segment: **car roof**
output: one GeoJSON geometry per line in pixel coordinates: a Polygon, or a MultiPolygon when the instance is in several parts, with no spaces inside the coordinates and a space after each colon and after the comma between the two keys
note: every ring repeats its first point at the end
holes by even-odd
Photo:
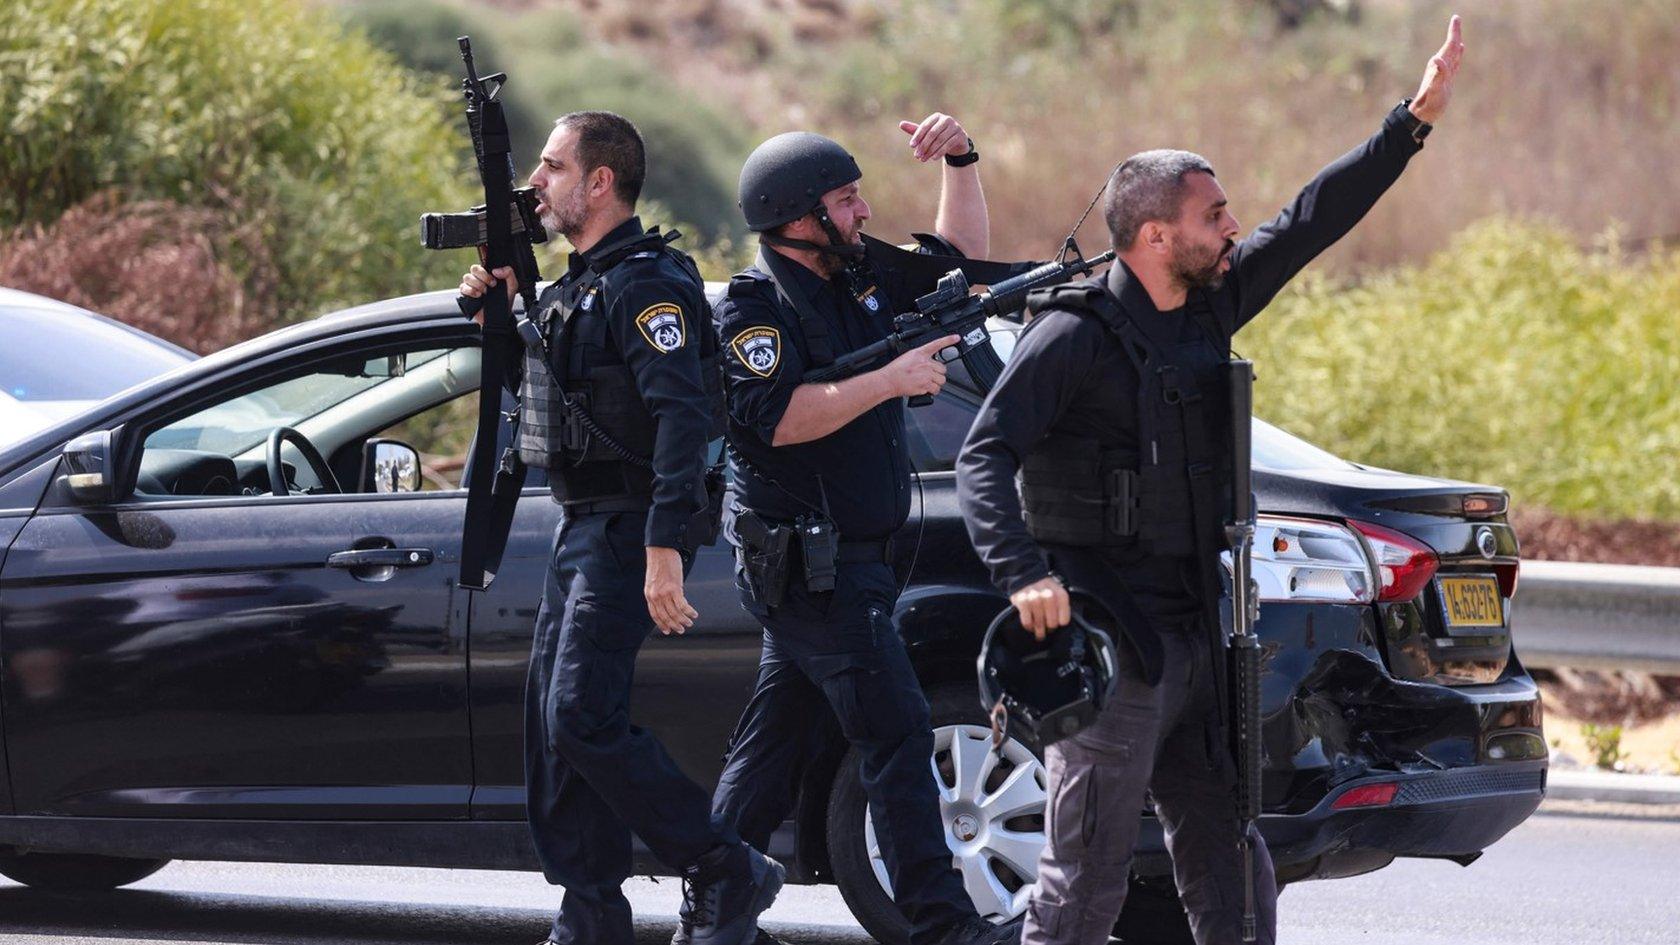
{"type": "Polygon", "coordinates": [[[195,359],[197,355],[189,350],[151,333],[108,316],[53,298],[13,288],[0,286],[0,308],[23,308],[43,312],[48,312],[68,318],[85,318],[119,329],[147,341],[164,350],[177,355],[184,361],[195,359]]]}

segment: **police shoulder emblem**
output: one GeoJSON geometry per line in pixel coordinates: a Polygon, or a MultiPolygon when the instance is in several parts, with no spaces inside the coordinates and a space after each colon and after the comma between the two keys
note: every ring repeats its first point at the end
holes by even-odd
{"type": "Polygon", "coordinates": [[[739,332],[730,343],[742,364],[757,375],[767,378],[774,372],[779,363],[781,345],[779,331],[774,327],[754,326],[739,332]]]}
{"type": "Polygon", "coordinates": [[[649,345],[661,353],[669,353],[683,346],[685,339],[685,332],[681,306],[672,302],[661,302],[648,307],[635,317],[635,323],[649,345]]]}

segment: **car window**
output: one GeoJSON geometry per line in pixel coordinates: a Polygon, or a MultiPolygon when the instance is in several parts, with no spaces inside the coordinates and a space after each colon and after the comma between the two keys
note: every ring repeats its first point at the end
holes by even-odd
{"type": "Polygon", "coordinates": [[[191,358],[115,323],[70,309],[63,310],[22,306],[0,306],[0,390],[18,402],[99,400],[188,362],[191,358]]]}
{"type": "Polygon", "coordinates": [[[432,408],[379,432],[377,436],[399,440],[414,447],[420,456],[421,491],[434,491],[460,488],[467,458],[476,430],[478,397],[470,392],[432,408]]]}
{"type": "MultiPolygon", "coordinates": [[[[417,432],[430,429],[420,418],[451,416],[451,404],[478,386],[478,349],[459,347],[343,356],[316,363],[305,371],[194,409],[155,428],[144,441],[136,492],[141,496],[265,495],[273,493],[266,465],[266,443],[276,427],[291,427],[303,435],[327,459],[344,491],[357,491],[362,443],[379,431],[417,432]]],[[[294,445],[287,444],[280,450],[290,492],[325,492],[320,478],[294,445]]],[[[453,449],[443,431],[427,440],[425,449],[453,449]]]]}
{"type": "MultiPolygon", "coordinates": [[[[930,406],[907,410],[912,458],[919,472],[951,471],[981,401],[968,387],[959,364],[951,367],[952,380],[930,406]]],[[[1253,466],[1276,470],[1295,470],[1358,467],[1257,417],[1253,421],[1253,466]]],[[[1000,359],[1007,360],[1015,348],[1019,327],[995,320],[989,325],[991,342],[1000,359]]]]}

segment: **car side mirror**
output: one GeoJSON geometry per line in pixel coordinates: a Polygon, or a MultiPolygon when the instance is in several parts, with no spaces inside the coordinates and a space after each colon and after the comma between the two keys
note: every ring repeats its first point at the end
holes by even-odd
{"type": "Polygon", "coordinates": [[[114,466],[115,454],[113,431],[105,430],[85,434],[69,442],[62,452],[64,474],[58,478],[77,503],[90,505],[104,504],[116,501],[118,491],[114,466]]]}
{"type": "Polygon", "coordinates": [[[396,493],[418,491],[421,482],[419,453],[411,446],[395,439],[373,438],[364,443],[361,473],[361,492],[396,493]]]}

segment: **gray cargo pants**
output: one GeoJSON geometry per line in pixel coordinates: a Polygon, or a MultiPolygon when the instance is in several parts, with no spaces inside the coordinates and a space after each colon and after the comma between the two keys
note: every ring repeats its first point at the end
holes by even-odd
{"type": "MultiPolygon", "coordinates": [[[[1164,662],[1160,685],[1151,687],[1142,679],[1132,647],[1121,644],[1117,694],[1093,726],[1046,749],[1049,787],[1045,845],[1023,933],[1022,945],[1105,945],[1125,900],[1131,858],[1147,790],[1164,830],[1178,888],[1198,945],[1239,944],[1244,898],[1234,799],[1235,772],[1228,753],[1208,731],[1218,709],[1208,640],[1199,630],[1163,633],[1164,662]]],[[[1277,889],[1270,855],[1261,839],[1255,845],[1258,941],[1264,945],[1275,943],[1277,889]]]]}

